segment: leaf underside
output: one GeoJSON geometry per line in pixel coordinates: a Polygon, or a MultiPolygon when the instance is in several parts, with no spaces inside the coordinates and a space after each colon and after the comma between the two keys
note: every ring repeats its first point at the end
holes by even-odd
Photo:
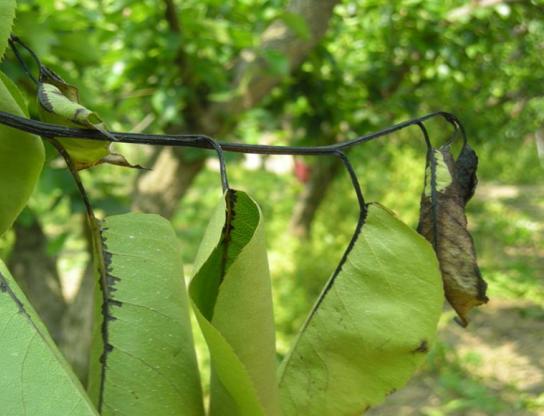
{"type": "Polygon", "coordinates": [[[457,160],[454,160],[449,145],[433,150],[426,173],[426,187],[421,199],[420,216],[418,231],[428,240],[433,243],[440,265],[446,297],[448,301],[458,314],[460,324],[465,327],[468,323],[468,313],[475,307],[487,302],[486,289],[487,285],[483,279],[477,264],[473,240],[467,228],[467,221],[465,213],[465,206],[473,195],[477,184],[476,172],[478,160],[476,154],[469,146],[465,144],[457,160]],[[446,187],[436,187],[432,190],[433,184],[440,182],[432,179],[433,174],[431,169],[433,165],[438,167],[450,177],[446,187]]]}
{"type": "Polygon", "coordinates": [[[233,416],[280,415],[276,376],[275,342],[271,287],[261,213],[256,203],[243,192],[229,190],[217,208],[202,241],[195,264],[195,273],[190,285],[190,295],[195,313],[209,349],[212,367],[210,402],[210,415],[233,416]]]}
{"type": "Polygon", "coordinates": [[[64,416],[98,416],[79,381],[75,377],[26,298],[13,279],[2,261],[0,261],[0,410],[1,415],[64,416]]]}
{"type": "Polygon", "coordinates": [[[107,266],[106,285],[106,300],[99,308],[106,319],[95,326],[93,343],[92,368],[88,388],[102,415],[137,416],[159,415],[164,416],[199,416],[204,414],[201,387],[189,316],[187,295],[183,276],[179,243],[168,221],[158,215],[131,213],[106,218],[102,224],[103,256],[107,266]]]}
{"type": "Polygon", "coordinates": [[[292,348],[280,367],[280,390],[283,416],[346,416],[359,415],[372,406],[382,401],[390,393],[404,385],[424,359],[435,338],[443,303],[443,290],[436,258],[430,244],[386,209],[378,204],[369,204],[366,218],[344,262],[328,283],[313,309],[292,348]]]}

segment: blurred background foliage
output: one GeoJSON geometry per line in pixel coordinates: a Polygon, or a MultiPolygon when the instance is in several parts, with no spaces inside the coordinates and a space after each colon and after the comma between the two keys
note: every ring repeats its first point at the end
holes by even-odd
{"type": "MultiPolygon", "coordinates": [[[[50,67],[79,88],[83,103],[101,114],[112,130],[158,133],[204,132],[222,140],[272,144],[317,145],[343,141],[431,111],[446,110],[459,116],[480,156],[480,188],[469,208],[469,223],[475,239],[483,275],[489,283],[490,304],[481,308],[469,329],[461,330],[451,323],[451,312],[445,313],[439,341],[424,368],[406,389],[393,395],[375,414],[416,415],[544,415],[544,359],[539,347],[544,331],[544,175],[544,2],[537,0],[511,1],[489,0],[451,0],[341,1],[325,20],[326,7],[317,1],[311,13],[282,0],[199,1],[101,0],[19,0],[15,31],[50,67]],[[293,53],[266,42],[272,28],[286,28],[303,47],[293,53]],[[252,59],[260,65],[247,68],[252,59]]],[[[231,185],[248,190],[261,205],[266,219],[280,354],[284,354],[327,277],[333,271],[354,230],[358,207],[348,179],[337,162],[326,159],[227,155],[231,185]]],[[[42,313],[51,331],[83,378],[91,274],[81,202],[67,172],[49,148],[49,161],[32,201],[13,229],[0,243],[0,255],[8,259],[12,270],[42,313]]],[[[200,150],[174,151],[115,144],[131,162],[154,168],[151,174],[104,165],[82,173],[94,204],[102,215],[140,209],[170,216],[180,236],[188,275],[208,217],[221,195],[216,162],[200,150]]],[[[423,178],[425,150],[418,130],[409,129],[356,148],[349,155],[358,173],[367,199],[382,202],[412,226],[416,225],[423,178]]],[[[31,112],[35,112],[34,88],[10,54],[0,65],[27,92],[31,112]]],[[[440,143],[449,126],[438,121],[428,124],[434,143],[440,143]]]]}

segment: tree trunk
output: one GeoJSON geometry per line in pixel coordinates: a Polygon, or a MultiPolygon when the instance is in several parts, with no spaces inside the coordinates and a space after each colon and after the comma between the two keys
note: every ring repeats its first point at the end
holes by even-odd
{"type": "Polygon", "coordinates": [[[53,339],[58,343],[62,337],[61,321],[67,307],[63,294],[56,264],[57,260],[56,256],[50,256],[47,252],[47,237],[43,231],[39,222],[35,220],[28,227],[19,222],[15,223],[14,228],[16,239],[12,253],[8,260],[8,267],[19,285],[47,327],[53,339]]]}
{"type": "Polygon", "coordinates": [[[189,188],[195,178],[205,165],[205,159],[194,160],[189,162],[183,159],[175,149],[167,147],[160,151],[153,166],[152,170],[140,176],[136,182],[132,208],[139,211],[157,213],[167,218],[171,218],[175,212],[179,202],[189,188]]]}
{"type": "Polygon", "coordinates": [[[320,160],[314,162],[311,171],[310,179],[296,203],[290,223],[291,232],[296,236],[300,238],[309,238],[311,233],[311,226],[320,205],[324,199],[336,176],[343,166],[341,161],[337,158],[320,160]]]}
{"type": "MultiPolygon", "coordinates": [[[[208,104],[202,98],[194,99],[187,103],[185,118],[188,122],[184,129],[193,133],[202,133],[212,136],[229,134],[236,126],[236,120],[240,114],[256,106],[271,90],[285,79],[285,75],[277,74],[270,70],[266,61],[258,52],[266,49],[275,51],[285,56],[291,71],[299,67],[309,53],[325,34],[337,0],[291,0],[287,6],[286,11],[301,16],[307,24],[310,35],[306,38],[299,35],[281,20],[277,20],[264,31],[258,50],[244,50],[234,67],[233,91],[240,90],[241,84],[247,85],[242,94],[237,94],[228,102],[208,104]]],[[[152,166],[152,170],[139,176],[135,188],[133,207],[142,211],[159,213],[167,217],[172,217],[179,202],[195,178],[204,166],[204,160],[190,161],[184,160],[183,153],[166,147],[160,153],[152,166]]],[[[190,87],[196,90],[198,86],[192,85],[191,69],[184,53],[181,49],[175,58],[180,78],[190,87]]],[[[182,32],[172,0],[165,0],[165,18],[173,34],[182,32]]],[[[175,126],[176,131],[182,126],[175,126]]]]}

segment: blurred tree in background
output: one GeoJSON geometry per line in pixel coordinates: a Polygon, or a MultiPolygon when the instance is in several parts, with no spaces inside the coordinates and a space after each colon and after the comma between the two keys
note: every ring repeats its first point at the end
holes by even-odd
{"type": "MultiPolygon", "coordinates": [[[[481,157],[480,174],[489,202],[475,202],[471,217],[485,275],[490,283],[491,296],[543,303],[544,291],[539,286],[543,268],[543,191],[540,183],[544,164],[544,65],[544,4],[539,0],[516,1],[478,0],[467,2],[455,0],[342,1],[328,0],[153,1],[113,0],[90,1],[20,0],[14,32],[33,48],[46,64],[80,89],[83,103],[99,112],[113,130],[159,133],[204,133],[221,140],[298,145],[317,145],[342,141],[427,112],[445,110],[456,114],[463,122],[481,157]],[[512,206],[493,198],[500,184],[515,185],[514,198],[528,189],[533,199],[516,199],[512,206]],[[523,247],[510,257],[502,255],[508,247],[523,247]]],[[[284,350],[327,276],[333,271],[355,225],[357,207],[348,182],[336,160],[280,157],[227,156],[233,184],[248,188],[262,204],[268,221],[280,350],[284,350]]],[[[58,342],[79,371],[84,368],[93,270],[85,250],[87,238],[82,217],[83,208],[70,178],[49,149],[50,161],[29,207],[17,223],[13,233],[0,242],[0,252],[33,301],[58,342]]],[[[206,151],[120,145],[131,161],[153,169],[141,172],[102,165],[83,174],[97,208],[110,214],[133,208],[165,215],[175,223],[185,248],[184,259],[189,268],[206,220],[220,193],[214,161],[206,162],[206,151]]],[[[353,158],[368,199],[383,202],[411,224],[416,223],[425,152],[416,129],[365,145],[353,151],[353,158]]],[[[32,111],[34,87],[25,77],[10,54],[1,67],[27,91],[32,111]]],[[[447,126],[438,122],[430,126],[433,137],[438,139],[447,126]]],[[[482,411],[498,415],[502,409],[485,407],[482,411]]],[[[518,406],[537,406],[527,400],[518,406]]]]}

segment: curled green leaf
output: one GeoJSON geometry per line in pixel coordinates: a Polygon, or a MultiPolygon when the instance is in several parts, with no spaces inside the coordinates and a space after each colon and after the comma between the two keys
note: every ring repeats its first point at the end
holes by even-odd
{"type": "Polygon", "coordinates": [[[227,416],[280,416],[276,376],[275,342],[271,287],[261,213],[256,203],[243,192],[229,190],[214,213],[200,247],[195,264],[195,274],[191,282],[189,291],[195,313],[209,349],[212,368],[210,403],[210,415],[227,416]]]}
{"type": "MultiPolygon", "coordinates": [[[[115,137],[110,133],[97,113],[88,109],[79,103],[79,94],[77,88],[65,82],[57,75],[47,68],[43,67],[38,88],[38,99],[40,115],[44,121],[74,127],[83,127],[96,129],[111,141],[116,141],[115,137]]],[[[76,169],[81,170],[105,163],[134,168],[142,167],[128,163],[123,156],[110,152],[110,142],[69,138],[58,138],[58,140],[71,157],[76,169]]]]}

